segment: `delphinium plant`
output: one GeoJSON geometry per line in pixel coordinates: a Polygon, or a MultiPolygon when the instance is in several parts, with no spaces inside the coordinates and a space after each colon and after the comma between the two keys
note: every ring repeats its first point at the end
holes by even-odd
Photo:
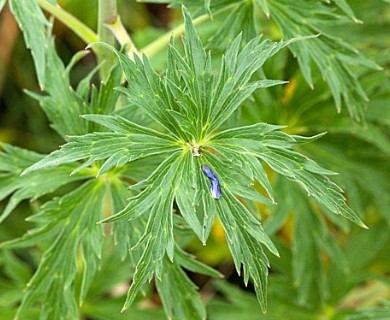
{"type": "Polygon", "coordinates": [[[271,319],[376,319],[390,317],[388,274],[390,260],[384,253],[389,249],[390,167],[389,127],[390,123],[388,74],[382,69],[390,63],[383,53],[386,35],[377,32],[377,42],[369,37],[371,30],[384,30],[389,24],[390,11],[384,0],[375,9],[363,1],[351,1],[352,7],[345,1],[279,0],[227,1],[154,1],[169,4],[183,19],[183,23],[141,48],[126,32],[115,0],[98,1],[97,33],[52,1],[40,0],[28,1],[10,0],[8,4],[31,51],[41,92],[26,90],[26,94],[39,102],[53,129],[65,142],[47,156],[2,142],[0,158],[0,199],[6,199],[0,220],[5,223],[20,212],[28,212],[29,231],[19,237],[10,233],[2,243],[1,311],[7,318],[26,319],[214,319],[224,318],[271,319]],[[88,51],[76,52],[66,67],[57,53],[52,27],[57,18],[84,41],[88,51]],[[70,73],[89,52],[96,55],[98,65],[76,84],[70,82],[70,73]],[[363,15],[369,25],[362,25],[352,8],[363,15]],[[367,14],[371,9],[380,14],[380,19],[367,14]],[[25,199],[32,201],[31,209],[23,205],[25,199]],[[365,298],[365,289],[373,294],[365,298]]]}

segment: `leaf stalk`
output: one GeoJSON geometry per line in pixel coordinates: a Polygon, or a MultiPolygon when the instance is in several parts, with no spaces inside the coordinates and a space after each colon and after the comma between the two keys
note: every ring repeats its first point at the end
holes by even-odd
{"type": "Polygon", "coordinates": [[[87,44],[98,41],[98,37],[96,33],[83,23],[75,17],[66,11],[61,8],[60,6],[56,6],[52,4],[46,0],[37,0],[40,7],[52,15],[60,21],[70,29],[87,44]]]}
{"type": "MultiPolygon", "coordinates": [[[[116,0],[98,0],[98,41],[106,43],[114,47],[116,42],[115,36],[107,26],[108,25],[114,23],[118,19],[117,6],[116,0]]],[[[108,78],[111,67],[115,64],[116,58],[114,53],[110,51],[98,48],[96,52],[99,65],[101,63],[103,64],[99,70],[101,80],[104,81],[108,78]]]]}

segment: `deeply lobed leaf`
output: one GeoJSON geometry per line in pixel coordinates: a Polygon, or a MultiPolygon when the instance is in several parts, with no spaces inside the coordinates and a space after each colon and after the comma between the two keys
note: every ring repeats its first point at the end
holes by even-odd
{"type": "MultiPolygon", "coordinates": [[[[251,126],[218,131],[255,89],[284,83],[280,81],[263,80],[252,82],[252,75],[262,67],[265,61],[294,40],[277,43],[255,38],[241,48],[241,35],[233,41],[222,60],[218,77],[214,77],[211,55],[207,53],[194,29],[188,11],[184,8],[186,35],[183,41],[184,54],[180,53],[172,42],[169,52],[169,61],[166,74],[161,76],[153,70],[147,58],[134,57],[134,62],[121,52],[116,53],[129,85],[119,89],[137,106],[145,111],[159,126],[157,130],[138,125],[120,116],[88,115],[82,117],[109,130],[106,132],[97,132],[68,137],[70,142],[24,171],[25,175],[36,170],[82,160],[83,164],[75,170],[95,164],[100,166],[98,175],[105,173],[115,166],[120,166],[147,157],[160,156],[164,158],[149,176],[132,187],[137,193],[129,198],[125,208],[101,222],[116,222],[122,220],[138,221],[136,232],[142,231],[136,243],[130,240],[133,250],[140,251],[132,283],[124,306],[124,310],[132,303],[143,286],[155,276],[159,282],[164,277],[181,277],[194,298],[194,288],[184,278],[181,269],[168,263],[175,263],[174,218],[174,206],[175,200],[184,219],[204,244],[207,240],[216,214],[222,222],[237,271],[243,266],[244,282],[252,280],[261,308],[266,309],[267,278],[269,263],[263,247],[278,256],[277,249],[263,229],[258,219],[245,206],[252,201],[269,204],[275,202],[268,177],[261,162],[266,163],[274,170],[299,184],[320,203],[335,213],[339,213],[360,225],[364,226],[359,217],[347,206],[339,188],[326,177],[334,173],[322,168],[313,161],[291,149],[297,146],[318,139],[321,135],[307,138],[280,132],[281,127],[261,123],[251,126]],[[222,195],[218,201],[210,195],[208,178],[204,176],[201,167],[205,164],[210,168],[221,187],[222,195]],[[263,187],[271,200],[259,193],[254,187],[256,181],[263,187]]],[[[202,319],[203,311],[198,302],[193,304],[189,299],[183,299],[185,305],[202,319]]],[[[166,296],[164,302],[168,313],[182,313],[181,308],[172,308],[172,303],[166,296]]],[[[161,291],[172,289],[158,282],[161,291]]],[[[116,199],[122,204],[123,199],[116,199]]]]}
{"type": "Polygon", "coordinates": [[[79,297],[81,304],[85,296],[88,288],[97,269],[97,261],[100,254],[103,235],[102,228],[96,226],[96,222],[101,219],[105,187],[103,181],[92,181],[87,183],[65,196],[46,203],[41,212],[31,218],[42,225],[31,232],[27,233],[21,238],[2,243],[2,247],[11,248],[16,248],[34,245],[38,241],[46,241],[50,243],[41,260],[40,265],[28,284],[16,318],[22,319],[30,309],[39,305],[43,306],[42,314],[48,319],[74,319],[78,317],[78,308],[75,299],[75,279],[80,257],[77,253],[80,249],[83,268],[83,277],[79,297]]]}
{"type": "Polygon", "coordinates": [[[43,158],[43,155],[6,144],[1,144],[4,151],[0,153],[0,201],[10,195],[12,195],[0,217],[0,223],[13,211],[20,202],[26,199],[36,199],[42,196],[53,192],[62,186],[71,182],[86,179],[92,175],[87,169],[74,176],[68,175],[76,168],[75,164],[70,164],[61,166],[54,168],[48,168],[24,177],[20,177],[21,172],[26,168],[43,158]]]}

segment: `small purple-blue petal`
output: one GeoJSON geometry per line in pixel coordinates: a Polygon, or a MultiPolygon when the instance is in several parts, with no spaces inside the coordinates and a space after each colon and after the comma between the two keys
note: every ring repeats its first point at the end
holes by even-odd
{"type": "Polygon", "coordinates": [[[202,166],[202,170],[204,174],[208,177],[211,183],[211,189],[210,187],[211,194],[214,199],[220,199],[221,195],[221,190],[218,178],[215,175],[212,171],[208,166],[203,164],[202,166]]]}
{"type": "Polygon", "coordinates": [[[216,177],[212,171],[207,165],[203,164],[202,166],[202,170],[207,177],[211,180],[212,179],[216,179],[216,177]]]}
{"type": "Polygon", "coordinates": [[[219,182],[217,178],[213,179],[215,180],[211,180],[212,184],[211,189],[210,187],[211,194],[214,199],[220,199],[221,195],[221,190],[219,182]]]}

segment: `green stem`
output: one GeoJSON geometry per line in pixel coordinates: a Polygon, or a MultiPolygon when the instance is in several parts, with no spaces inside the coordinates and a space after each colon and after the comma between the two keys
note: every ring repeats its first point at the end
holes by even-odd
{"type": "MultiPolygon", "coordinates": [[[[117,20],[118,16],[117,11],[117,5],[116,0],[99,0],[98,3],[99,7],[98,14],[98,41],[106,43],[112,46],[114,46],[116,42],[115,35],[111,32],[107,26],[113,23],[117,20]]],[[[116,59],[115,54],[111,51],[107,50],[103,48],[99,48],[96,53],[97,57],[99,63],[103,63],[99,71],[100,72],[101,80],[105,81],[109,74],[111,68],[115,63],[116,59]]]]}
{"type": "Polygon", "coordinates": [[[46,0],[37,0],[40,7],[51,14],[65,25],[81,38],[85,43],[89,44],[98,40],[98,37],[95,32],[88,27],[76,18],[58,6],[53,5],[46,0]]]}
{"type": "MultiPolygon", "coordinates": [[[[166,47],[170,41],[172,36],[175,40],[184,33],[185,29],[185,25],[183,22],[182,24],[173,29],[160,37],[142,49],[140,51],[148,57],[152,57],[166,47]]],[[[213,18],[208,14],[204,14],[192,20],[194,26],[198,25],[213,18]]],[[[214,17],[232,8],[238,4],[234,3],[230,4],[232,5],[228,5],[217,11],[213,13],[213,17],[214,17]]]]}
{"type": "MultiPolygon", "coordinates": [[[[147,56],[150,57],[154,56],[156,54],[166,47],[170,41],[171,36],[175,39],[176,39],[184,33],[185,29],[185,25],[184,23],[171,30],[154,41],[142,49],[140,51],[147,56]]],[[[194,25],[198,25],[205,21],[209,20],[210,18],[209,14],[205,14],[196,18],[192,21],[194,25]]]]}
{"type": "Polygon", "coordinates": [[[130,59],[133,59],[134,54],[139,54],[138,51],[131,38],[124,27],[119,16],[117,16],[117,19],[113,22],[109,24],[106,24],[106,25],[114,35],[115,37],[118,41],[121,46],[127,46],[127,53],[130,59]]]}

